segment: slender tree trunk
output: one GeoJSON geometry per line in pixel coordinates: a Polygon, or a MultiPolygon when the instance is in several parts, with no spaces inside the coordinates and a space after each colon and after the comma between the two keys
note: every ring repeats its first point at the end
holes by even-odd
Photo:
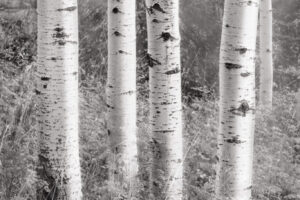
{"type": "Polygon", "coordinates": [[[220,60],[220,115],[218,144],[219,154],[219,163],[217,172],[216,193],[216,199],[221,200],[251,200],[252,176],[253,147],[255,116],[255,54],[259,0],[246,1],[244,0],[225,0],[225,4],[221,45],[220,60]]]}
{"type": "Polygon", "coordinates": [[[78,121],[78,37],[77,0],[38,0],[38,76],[36,93],[39,100],[39,108],[40,140],[39,163],[37,171],[39,179],[37,191],[37,199],[60,200],[78,200],[82,198],[81,187],[81,179],[79,153],[78,121]]]}
{"type": "Polygon", "coordinates": [[[273,85],[273,66],[272,51],[273,53],[272,46],[272,0],[261,0],[260,7],[260,62],[261,60],[260,67],[260,102],[264,107],[268,108],[272,108],[273,85]]]}
{"type": "MultiPolygon", "coordinates": [[[[300,123],[300,89],[299,85],[300,85],[298,82],[298,91],[296,95],[297,104],[296,107],[296,118],[299,123],[300,123]]],[[[300,79],[297,81],[300,82],[300,79]]]]}
{"type": "Polygon", "coordinates": [[[111,148],[113,155],[110,178],[114,182],[114,186],[125,196],[129,199],[133,199],[136,195],[137,189],[137,177],[138,167],[137,158],[136,123],[136,43],[135,0],[108,0],[108,72],[107,95],[108,119],[108,133],[110,138],[111,148]]]}
{"type": "Polygon", "coordinates": [[[182,199],[183,174],[182,141],[182,117],[181,86],[180,45],[179,20],[179,0],[146,0],[147,12],[148,40],[148,53],[150,76],[150,122],[152,135],[152,148],[153,158],[152,162],[151,185],[152,194],[156,200],[178,200],[182,199]]]}

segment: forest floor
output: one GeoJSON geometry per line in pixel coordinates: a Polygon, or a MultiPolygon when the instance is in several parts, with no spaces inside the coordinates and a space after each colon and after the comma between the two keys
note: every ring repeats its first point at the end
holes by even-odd
{"type": "MultiPolygon", "coordinates": [[[[37,127],[35,90],[34,81],[36,68],[35,59],[35,39],[19,31],[18,24],[11,25],[6,24],[0,52],[0,199],[6,200],[11,199],[17,200],[34,199],[35,168],[37,145],[37,127]]],[[[255,200],[300,200],[300,123],[295,120],[295,93],[286,90],[274,92],[274,106],[273,111],[263,111],[257,110],[257,115],[255,137],[254,181],[253,194],[255,200]]],[[[90,200],[103,199],[109,199],[109,192],[113,189],[108,180],[108,160],[109,156],[105,117],[106,110],[105,103],[105,87],[96,79],[85,80],[80,83],[80,139],[81,147],[80,151],[82,170],[84,199],[90,200]]],[[[185,170],[185,199],[194,200],[200,199],[209,200],[213,197],[215,173],[214,167],[216,163],[216,144],[218,120],[218,105],[217,100],[209,100],[193,99],[192,103],[184,104],[184,116],[185,170]]],[[[150,151],[148,149],[150,140],[148,122],[149,111],[147,95],[140,94],[138,98],[138,135],[141,187],[141,199],[147,199],[148,191],[150,151]]],[[[147,92],[147,85],[139,85],[139,89],[144,87],[147,92]]]]}

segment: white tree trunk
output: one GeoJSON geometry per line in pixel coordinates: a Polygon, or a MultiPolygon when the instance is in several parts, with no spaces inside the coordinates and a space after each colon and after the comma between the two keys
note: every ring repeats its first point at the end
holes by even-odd
{"type": "Polygon", "coordinates": [[[153,154],[151,180],[151,188],[152,194],[156,200],[178,200],[182,199],[183,174],[182,141],[182,114],[181,91],[181,76],[180,53],[179,13],[179,0],[146,0],[147,12],[148,40],[148,53],[150,77],[150,121],[152,136],[152,152],[153,154]]]}
{"type": "Polygon", "coordinates": [[[78,120],[79,115],[78,108],[78,27],[77,0],[38,0],[38,76],[36,93],[39,100],[39,109],[40,139],[39,166],[37,172],[39,176],[39,180],[37,188],[37,199],[70,200],[78,200],[82,198],[81,187],[81,179],[79,153],[78,120]]]}
{"type": "Polygon", "coordinates": [[[255,54],[259,0],[253,0],[249,1],[243,0],[225,0],[223,26],[220,55],[220,115],[218,144],[219,154],[219,160],[217,172],[216,191],[216,199],[221,200],[251,200],[252,176],[253,147],[255,116],[255,54]]]}
{"type": "Polygon", "coordinates": [[[261,0],[260,7],[260,62],[261,60],[260,67],[260,103],[266,108],[272,108],[273,85],[273,66],[272,51],[273,53],[272,46],[272,0],[261,0]]]}
{"type": "Polygon", "coordinates": [[[108,132],[110,139],[111,151],[113,154],[110,177],[113,182],[115,187],[121,191],[123,196],[125,196],[129,199],[133,199],[137,191],[137,177],[138,167],[137,158],[136,123],[136,34],[135,9],[136,7],[135,0],[108,0],[108,71],[107,94],[108,120],[108,132]]]}

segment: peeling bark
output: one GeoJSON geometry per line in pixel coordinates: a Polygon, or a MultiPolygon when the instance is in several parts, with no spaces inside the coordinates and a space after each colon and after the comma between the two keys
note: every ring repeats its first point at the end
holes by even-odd
{"type": "Polygon", "coordinates": [[[259,1],[257,0],[248,1],[242,0],[225,0],[224,16],[220,55],[220,114],[218,146],[218,157],[219,159],[217,168],[216,189],[216,200],[251,200],[253,146],[255,115],[255,52],[256,42],[258,9],[259,1]]]}
{"type": "Polygon", "coordinates": [[[77,7],[77,0],[39,0],[38,6],[38,74],[36,94],[39,102],[38,106],[39,110],[39,157],[37,171],[38,176],[37,193],[37,199],[58,200],[79,200],[82,198],[81,185],[81,179],[79,153],[78,120],[79,115],[78,108],[78,33],[77,9],[71,10],[65,13],[58,10],[68,7],[77,7]]]}
{"type": "Polygon", "coordinates": [[[272,109],[273,86],[273,63],[272,52],[273,54],[272,47],[272,0],[261,0],[260,5],[260,62],[260,104],[266,108],[272,109]]]}
{"type": "Polygon", "coordinates": [[[136,133],[136,43],[135,0],[108,0],[108,71],[107,94],[107,102],[108,114],[107,118],[112,157],[111,164],[110,179],[116,188],[121,192],[125,199],[135,199],[138,191],[138,179],[137,175],[138,171],[136,133]]]}
{"type": "Polygon", "coordinates": [[[152,152],[151,192],[155,200],[182,200],[183,172],[182,141],[181,84],[180,47],[179,18],[178,14],[179,10],[179,4],[178,0],[146,0],[147,11],[148,45],[150,79],[150,122],[152,135],[152,143],[151,141],[152,152]]]}

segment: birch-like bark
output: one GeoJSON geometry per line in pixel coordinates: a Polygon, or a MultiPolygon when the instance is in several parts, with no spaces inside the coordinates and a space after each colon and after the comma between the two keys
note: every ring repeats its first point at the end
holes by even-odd
{"type": "Polygon", "coordinates": [[[129,199],[133,199],[136,195],[137,191],[137,177],[138,167],[137,158],[136,123],[136,34],[135,9],[136,7],[135,0],[108,0],[108,71],[107,94],[108,120],[108,134],[110,138],[111,151],[113,155],[111,166],[111,170],[110,177],[113,182],[115,187],[125,196],[129,199]]]}
{"type": "Polygon", "coordinates": [[[217,172],[216,191],[216,200],[251,200],[252,176],[253,147],[255,116],[255,54],[259,0],[225,0],[222,37],[220,55],[220,114],[218,146],[219,154],[219,160],[217,172]]]}
{"type": "Polygon", "coordinates": [[[39,101],[38,107],[39,109],[38,117],[40,127],[39,131],[40,135],[40,143],[39,160],[37,172],[39,179],[37,187],[37,199],[70,200],[80,200],[82,196],[81,187],[81,179],[79,153],[78,120],[79,115],[78,108],[78,25],[77,0],[38,0],[38,76],[36,93],[39,101]]]}
{"type": "Polygon", "coordinates": [[[150,120],[152,143],[152,154],[151,191],[154,199],[159,200],[178,200],[182,199],[183,174],[182,141],[182,114],[181,91],[181,77],[180,54],[179,12],[179,0],[146,0],[147,12],[148,42],[148,56],[150,76],[150,120]]]}
{"type": "Polygon", "coordinates": [[[272,46],[272,0],[261,0],[260,5],[260,62],[261,60],[260,67],[260,104],[266,108],[272,108],[273,85],[273,64],[272,51],[273,53],[272,46]]]}

